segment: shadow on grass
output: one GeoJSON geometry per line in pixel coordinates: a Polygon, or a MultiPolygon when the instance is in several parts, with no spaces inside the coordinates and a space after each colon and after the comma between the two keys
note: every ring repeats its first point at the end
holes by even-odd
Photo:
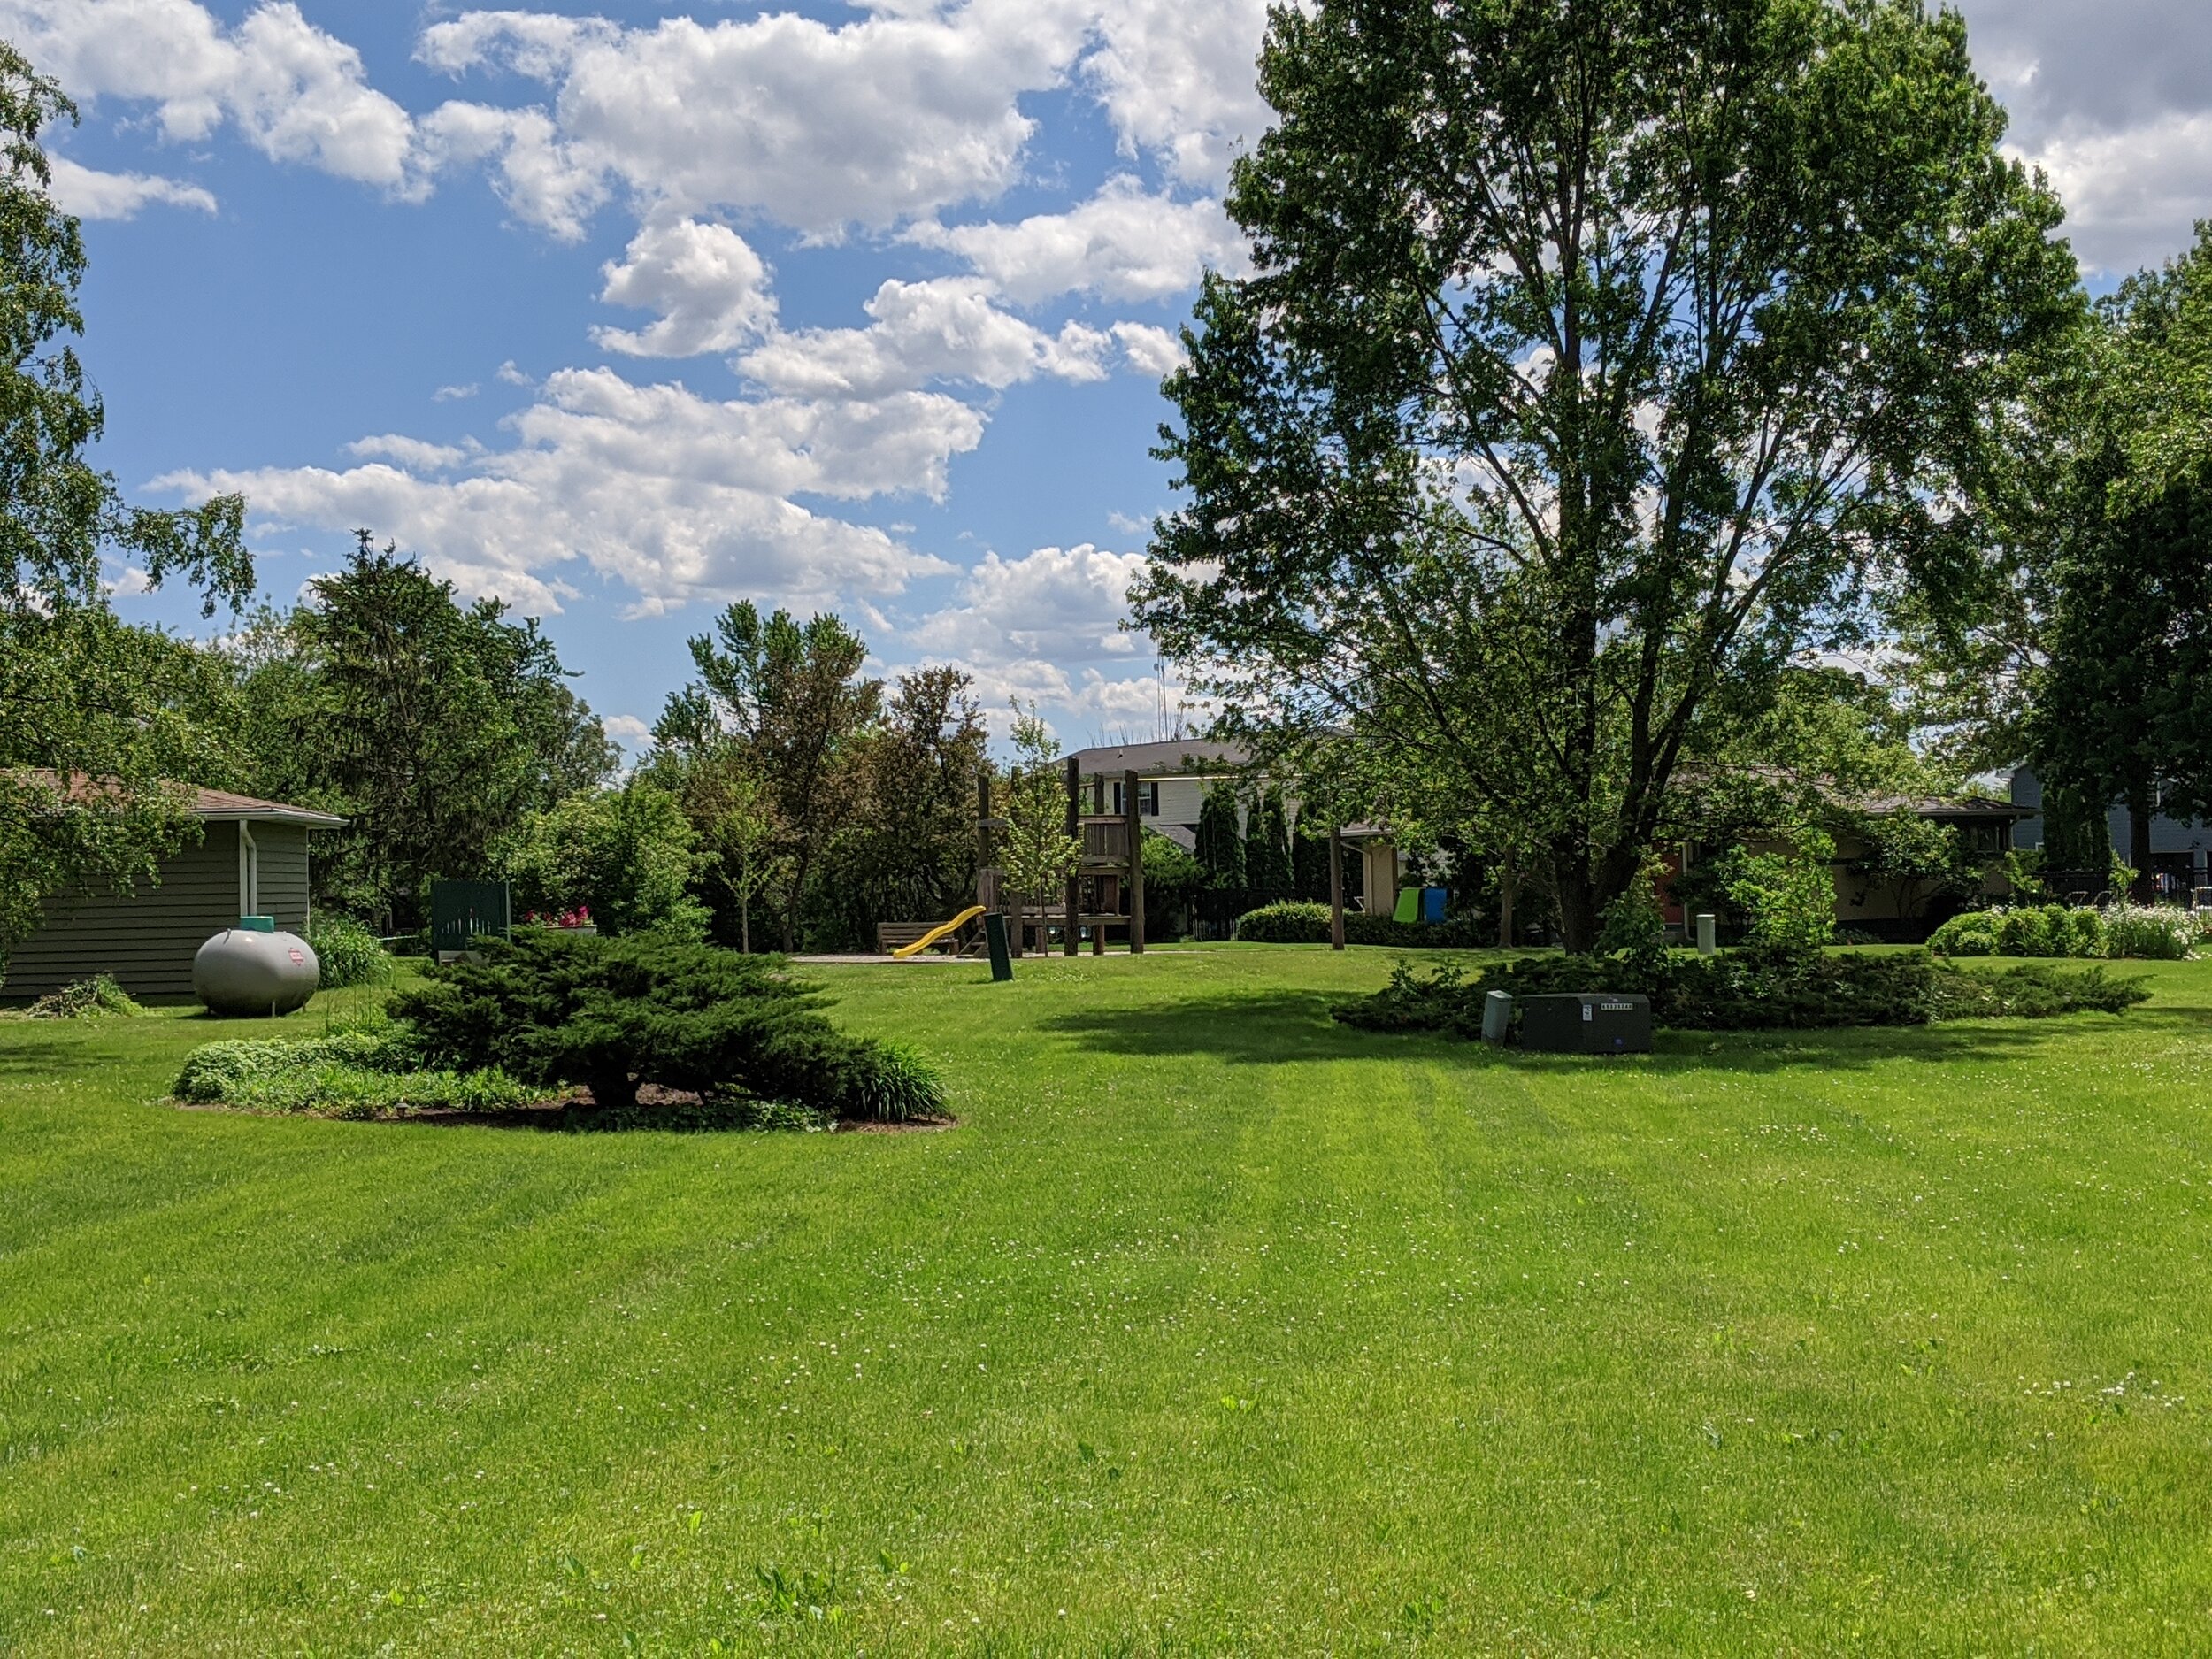
{"type": "MultiPolygon", "coordinates": [[[[1086,1010],[1047,1018],[1038,1027],[1094,1052],[1136,1056],[1210,1056],[1233,1064],[1368,1060],[1443,1059],[1469,1066],[1544,1069],[1614,1064],[1609,1056],[1523,1053],[1430,1033],[1388,1033],[1366,1031],[1333,1021],[1330,995],[1286,991],[1135,1008],[1086,1010]]],[[[1924,1026],[1739,1032],[1661,1031],[1652,1054],[1632,1062],[1640,1069],[1669,1072],[1718,1070],[1749,1072],[1863,1068],[1901,1060],[1932,1064],[2024,1058],[2066,1036],[2087,1030],[2145,1036],[2212,1033],[2212,1008],[2166,1005],[2118,1015],[2085,1014],[2043,1020],[1975,1021],[1924,1026]]]]}
{"type": "Polygon", "coordinates": [[[61,1041],[49,1035],[19,1036],[12,1032],[0,1041],[0,1080],[28,1077],[52,1079],[106,1069],[113,1059],[90,1042],[61,1041]]]}

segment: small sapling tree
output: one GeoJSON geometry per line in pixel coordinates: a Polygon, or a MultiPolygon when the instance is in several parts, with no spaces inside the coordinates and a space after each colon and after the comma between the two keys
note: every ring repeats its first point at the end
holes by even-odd
{"type": "Polygon", "coordinates": [[[1025,921],[1027,902],[1034,898],[1041,910],[1078,865],[1082,842],[1066,833],[1066,798],[1055,765],[1059,749],[1033,703],[1025,711],[1017,703],[1012,735],[1015,756],[1007,797],[1007,827],[1001,842],[1002,869],[1018,895],[1018,927],[1025,921]]]}

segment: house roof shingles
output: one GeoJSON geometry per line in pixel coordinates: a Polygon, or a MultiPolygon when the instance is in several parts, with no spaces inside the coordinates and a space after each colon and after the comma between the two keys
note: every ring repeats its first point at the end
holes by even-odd
{"type": "MultiPolygon", "coordinates": [[[[192,814],[204,820],[223,822],[267,822],[294,824],[317,828],[337,828],[344,826],[345,818],[326,811],[225,791],[189,786],[192,814]]],[[[105,786],[81,775],[73,776],[64,792],[58,774],[50,769],[32,768],[17,772],[17,777],[47,787],[73,801],[86,800],[105,786]]]]}

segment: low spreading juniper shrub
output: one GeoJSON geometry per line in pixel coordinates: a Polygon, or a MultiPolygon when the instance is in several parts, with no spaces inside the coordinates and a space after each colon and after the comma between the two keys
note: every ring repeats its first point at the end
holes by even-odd
{"type": "Polygon", "coordinates": [[[432,1062],[460,1071],[495,1068],[541,1087],[582,1085],[600,1109],[636,1110],[639,1088],[647,1084],[702,1095],[782,1102],[848,1120],[906,1121],[943,1114],[941,1084],[920,1061],[898,1048],[839,1032],[820,1011],[826,1001],[817,985],[795,977],[784,961],[642,933],[611,939],[534,930],[485,947],[479,958],[430,970],[431,984],[396,997],[391,1011],[413,1027],[432,1062]]]}
{"type": "Polygon", "coordinates": [[[2110,979],[2101,966],[2074,969],[2035,963],[1994,972],[1955,969],[1939,971],[1935,983],[1935,1018],[1944,1019],[1982,1018],[2042,1018],[2085,1011],[2121,1012],[2148,999],[2150,992],[2139,979],[2110,979]]]}
{"type": "Polygon", "coordinates": [[[764,1101],[743,1095],[725,1095],[649,1105],[640,1104],[606,1108],[571,1106],[563,1114],[562,1126],[588,1133],[645,1129],[670,1132],[779,1131],[821,1132],[832,1128],[837,1120],[829,1114],[812,1108],[783,1102],[764,1101]]]}
{"type": "MultiPolygon", "coordinates": [[[[1478,949],[1488,942],[1477,918],[1461,916],[1439,923],[1402,923],[1389,916],[1348,910],[1345,918],[1347,943],[1402,948],[1478,949]]],[[[1331,910],[1325,903],[1286,900],[1245,912],[1235,923],[1233,936],[1239,941],[1286,944],[1326,944],[1331,939],[1331,910]]]]}
{"type": "Polygon", "coordinates": [[[1676,956],[1640,964],[1621,956],[1531,956],[1494,964],[1472,977],[1454,964],[1424,978],[1402,961],[1381,992],[1337,1006],[1335,1018],[1362,1028],[1388,1032],[1433,1031],[1472,1039],[1480,1033],[1484,997],[1502,989],[1517,999],[1548,993],[1642,994],[1651,999],[1655,1025],[1682,1030],[1757,1030],[1917,1025],[1933,1019],[1980,1017],[2040,1018],[2089,1010],[2122,1011],[2149,995],[2136,980],[2108,980],[2101,969],[2074,970],[2036,964],[1991,975],[1939,964],[1923,951],[1815,955],[1796,950],[1747,948],[1709,957],[1676,956]]]}

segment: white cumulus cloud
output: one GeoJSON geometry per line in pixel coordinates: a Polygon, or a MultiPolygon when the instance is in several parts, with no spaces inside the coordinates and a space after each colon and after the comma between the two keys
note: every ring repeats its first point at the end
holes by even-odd
{"type": "Polygon", "coordinates": [[[990,551],[962,578],[952,603],[933,613],[910,630],[909,639],[918,649],[955,657],[965,663],[1002,667],[1027,661],[1069,664],[1125,660],[1140,651],[1138,638],[1121,628],[1128,611],[1127,588],[1147,562],[1142,552],[1119,553],[1083,542],[1069,548],[1045,546],[1013,560],[990,551]]]}
{"type": "Polygon", "coordinates": [[[173,142],[201,142],[227,122],[271,159],[307,164],[336,175],[397,190],[417,186],[409,166],[414,142],[413,124],[402,106],[367,85],[359,54],[354,47],[309,23],[291,0],[257,5],[234,27],[227,27],[195,0],[0,0],[0,34],[80,99],[115,98],[152,103],[162,135],[173,142]]]}
{"type": "Polygon", "coordinates": [[[1035,215],[1012,223],[990,222],[949,227],[926,221],[907,232],[909,240],[955,252],[1018,303],[1033,303],[1064,293],[1086,292],[1113,299],[1152,302],[1193,288],[1208,265],[1242,271],[1246,245],[1215,199],[1182,202],[1147,191],[1140,179],[1124,173],[1110,180],[1092,199],[1064,213],[1035,215]]]}
{"type": "Polygon", "coordinates": [[[211,213],[217,210],[216,198],[204,188],[175,180],[132,172],[111,173],[87,168],[62,156],[50,157],[52,197],[64,211],[86,219],[114,220],[132,219],[144,206],[156,204],[188,207],[211,213]]]}
{"type": "Polygon", "coordinates": [[[391,459],[417,471],[446,471],[461,465],[474,452],[472,449],[450,445],[442,445],[396,433],[364,437],[347,445],[347,453],[363,458],[380,457],[391,459]]]}
{"type": "Polygon", "coordinates": [[[156,482],[188,498],[234,489],[280,521],[341,531],[363,524],[421,554],[465,590],[546,611],[578,599],[587,576],[626,585],[641,611],[754,595],[795,603],[833,603],[841,593],[895,595],[912,579],[947,569],[880,531],[812,511],[791,498],[801,493],[849,500],[903,492],[942,495],[949,457],[972,449],[982,434],[981,417],[955,398],[915,390],[837,404],[787,399],[716,401],[676,384],[634,387],[609,370],[566,370],[549,377],[537,402],[511,419],[514,445],[473,455],[465,473],[444,478],[452,449],[388,436],[364,441],[362,452],[387,457],[349,468],[274,467],[176,473],[156,482]]]}
{"type": "Polygon", "coordinates": [[[1175,176],[1187,182],[1219,187],[1233,155],[1255,143],[1270,123],[1271,112],[1256,89],[1256,63],[1266,25],[1267,0],[1112,0],[1100,10],[1099,32],[1103,44],[1085,61],[1084,73],[1113,121],[1125,150],[1157,153],[1175,176]]]}
{"type": "Polygon", "coordinates": [[[872,397],[937,380],[965,380],[995,389],[1042,374],[1079,381],[1102,379],[1109,335],[1072,321],[1051,335],[995,306],[991,285],[979,278],[943,278],[918,282],[886,280],[864,308],[872,320],[865,328],[810,329],[780,334],[739,359],[741,371],[778,392],[812,397],[872,397]]]}
{"type": "Polygon", "coordinates": [[[610,304],[657,311],[658,320],[636,331],[602,326],[593,331],[601,348],[638,357],[678,357],[733,350],[772,329],[778,311],[766,265],[746,242],[728,227],[687,218],[642,227],[630,242],[622,261],[604,265],[602,300],[610,304]]]}
{"type": "MultiPolygon", "coordinates": [[[[638,29],[517,11],[472,12],[425,29],[418,54],[428,65],[455,75],[504,70],[546,84],[551,95],[546,133],[537,141],[573,173],[617,180],[640,202],[682,213],[718,207],[758,211],[811,235],[835,236],[852,225],[879,228],[953,203],[995,196],[1016,180],[1035,123],[1018,107],[1021,95],[1058,84],[1084,42],[1090,19],[1073,0],[970,0],[952,8],[887,7],[836,27],[784,12],[708,23],[679,17],[638,29]]],[[[525,196],[510,199],[526,218],[534,211],[525,196]]],[[[557,213],[539,221],[563,227],[557,213]]]]}

